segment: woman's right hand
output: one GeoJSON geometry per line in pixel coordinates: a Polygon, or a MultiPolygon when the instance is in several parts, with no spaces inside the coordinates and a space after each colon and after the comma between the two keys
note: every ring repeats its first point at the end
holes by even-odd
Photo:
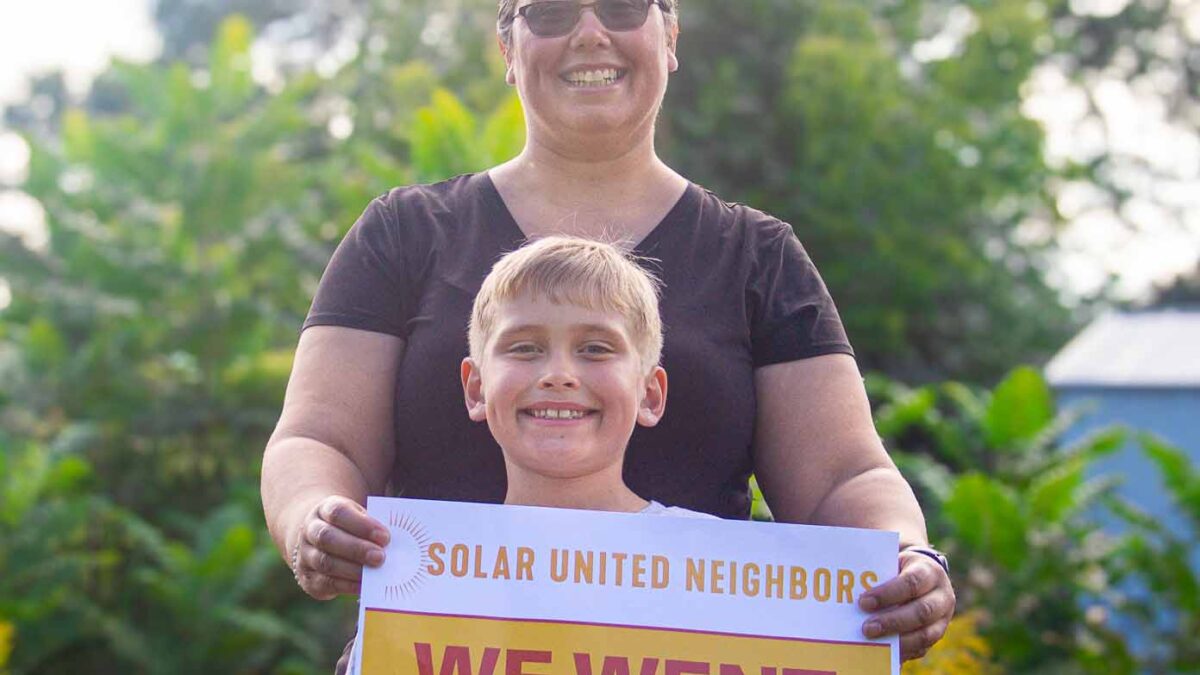
{"type": "Polygon", "coordinates": [[[296,580],[305,592],[318,600],[329,600],[339,595],[360,593],[363,566],[379,567],[383,562],[385,557],[384,549],[391,537],[384,525],[369,516],[363,506],[348,498],[334,495],[324,498],[311,509],[302,521],[291,554],[291,563],[296,580]]]}

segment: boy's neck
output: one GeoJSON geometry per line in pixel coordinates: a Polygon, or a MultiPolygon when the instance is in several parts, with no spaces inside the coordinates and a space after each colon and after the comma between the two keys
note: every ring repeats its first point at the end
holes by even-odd
{"type": "Polygon", "coordinates": [[[572,479],[564,479],[512,471],[510,466],[505,504],[620,512],[637,512],[643,510],[649,503],[626,486],[619,476],[614,480],[595,475],[572,479]]]}

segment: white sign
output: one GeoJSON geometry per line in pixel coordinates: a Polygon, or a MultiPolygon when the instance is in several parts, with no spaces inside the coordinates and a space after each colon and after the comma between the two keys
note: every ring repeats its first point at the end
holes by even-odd
{"type": "Polygon", "coordinates": [[[899,675],[898,637],[867,641],[860,628],[867,615],[856,607],[860,594],[896,575],[898,535],[893,532],[667,516],[370,497],[367,512],[390,528],[391,540],[383,567],[364,570],[355,665],[363,675],[406,673],[420,675],[899,675]]]}

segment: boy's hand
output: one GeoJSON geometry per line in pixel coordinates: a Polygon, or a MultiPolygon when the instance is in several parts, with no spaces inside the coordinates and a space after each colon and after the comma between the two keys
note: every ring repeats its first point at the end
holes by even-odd
{"type": "Polygon", "coordinates": [[[901,552],[900,557],[900,573],[896,578],[862,595],[858,603],[862,609],[873,614],[863,625],[863,634],[870,639],[893,634],[900,634],[901,660],[908,660],[922,657],[944,635],[955,609],[956,600],[949,576],[943,568],[927,556],[913,552],[901,552]]]}
{"type": "Polygon", "coordinates": [[[365,508],[353,500],[339,496],[330,496],[319,502],[302,520],[298,535],[292,549],[290,563],[298,583],[305,592],[318,600],[329,600],[341,594],[356,594],[360,593],[363,565],[378,567],[385,561],[383,547],[387,545],[390,535],[385,527],[367,514],[365,508]]]}

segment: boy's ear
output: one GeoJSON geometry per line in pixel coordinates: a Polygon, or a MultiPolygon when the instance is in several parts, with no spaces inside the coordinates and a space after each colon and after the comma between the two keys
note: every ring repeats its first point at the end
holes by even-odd
{"type": "Polygon", "coordinates": [[[479,422],[486,421],[486,406],[482,391],[481,373],[476,363],[470,358],[466,358],[461,362],[460,372],[464,395],[464,399],[469,417],[472,421],[479,422]]]}
{"type": "Polygon", "coordinates": [[[656,426],[663,416],[665,408],[668,384],[666,371],[660,366],[655,366],[651,373],[647,375],[644,395],[637,416],[637,423],[642,426],[649,427],[656,426]]]}

